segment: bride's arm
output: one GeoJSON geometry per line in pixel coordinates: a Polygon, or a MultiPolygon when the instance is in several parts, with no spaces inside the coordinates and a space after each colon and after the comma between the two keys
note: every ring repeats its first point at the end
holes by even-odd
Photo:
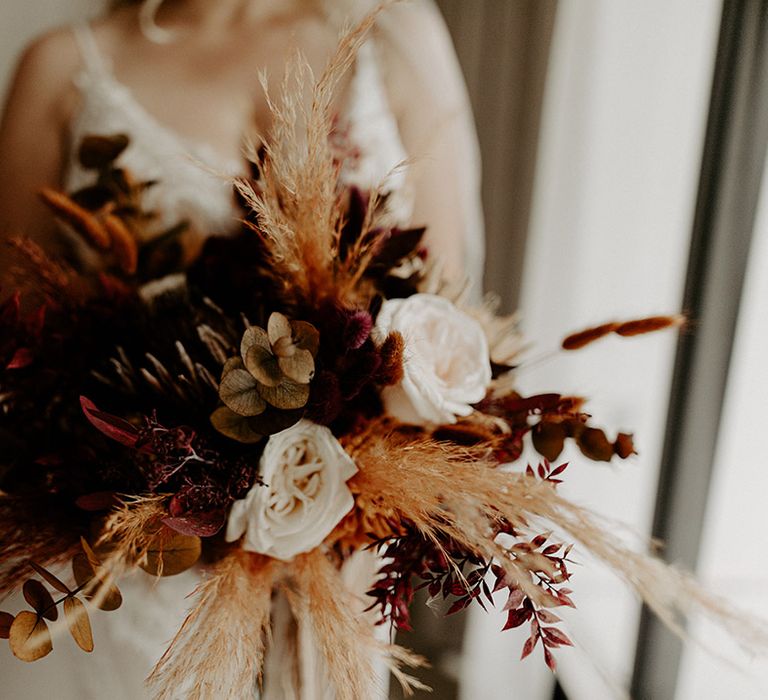
{"type": "Polygon", "coordinates": [[[434,255],[440,259],[450,277],[469,276],[478,291],[481,286],[484,245],[480,184],[480,156],[471,108],[460,67],[447,29],[434,2],[420,1],[394,6],[383,13],[379,23],[380,41],[386,68],[385,72],[389,94],[396,112],[406,150],[413,161],[411,168],[416,206],[414,222],[428,224],[427,242],[434,255]]]}
{"type": "MultiPolygon", "coordinates": [[[[37,195],[42,186],[59,187],[61,178],[67,119],[73,96],[71,78],[78,60],[74,43],[65,32],[57,32],[38,39],[25,50],[17,66],[0,122],[0,236],[2,240],[21,234],[28,235],[49,249],[54,248],[54,229],[51,216],[47,214],[37,195]]],[[[0,263],[6,256],[3,252],[0,256],[0,263]]]]}

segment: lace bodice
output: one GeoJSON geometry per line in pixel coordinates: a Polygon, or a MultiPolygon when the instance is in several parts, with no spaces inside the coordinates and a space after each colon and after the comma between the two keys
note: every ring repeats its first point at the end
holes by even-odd
{"type": "MultiPolygon", "coordinates": [[[[242,173],[244,165],[221,157],[211,145],[189,140],[155,118],[135,97],[129,88],[118,81],[100,52],[90,26],[82,25],[74,30],[82,57],[81,69],[74,80],[80,94],[80,108],[72,122],[70,130],[71,151],[68,155],[64,184],[66,190],[71,191],[87,183],[91,176],[79,164],[76,157],[76,147],[85,135],[124,133],[130,137],[131,144],[118,161],[137,178],[158,181],[145,195],[145,206],[160,213],[159,224],[168,227],[184,219],[190,220],[192,230],[209,234],[222,233],[235,228],[238,214],[232,193],[231,178],[242,173]]],[[[407,159],[395,118],[390,108],[377,64],[374,44],[370,41],[360,50],[344,113],[339,118],[340,125],[354,147],[356,157],[347,164],[342,175],[345,182],[364,188],[383,186],[391,195],[388,201],[391,213],[399,223],[406,223],[410,218],[412,208],[403,170],[396,167],[407,159]]]]}

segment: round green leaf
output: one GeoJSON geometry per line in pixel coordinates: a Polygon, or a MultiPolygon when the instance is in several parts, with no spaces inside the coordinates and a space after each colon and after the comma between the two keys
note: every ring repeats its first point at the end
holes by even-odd
{"type": "Polygon", "coordinates": [[[275,407],[281,409],[296,409],[305,406],[309,398],[310,388],[308,384],[299,384],[286,379],[278,385],[273,387],[259,385],[259,392],[266,402],[275,407]]]}
{"type": "Polygon", "coordinates": [[[277,342],[277,340],[283,337],[292,337],[292,330],[291,325],[287,318],[282,314],[278,312],[273,312],[269,317],[267,330],[269,340],[272,345],[277,342]]]}
{"type": "Polygon", "coordinates": [[[222,379],[219,390],[219,394],[223,402],[234,412],[243,416],[252,416],[260,414],[264,411],[266,404],[257,391],[258,383],[246,369],[234,369],[222,379]]]}
{"type": "Polygon", "coordinates": [[[320,335],[318,330],[310,323],[303,321],[292,321],[291,326],[294,343],[300,348],[309,351],[313,357],[317,354],[319,347],[320,335]]]}
{"type": "Polygon", "coordinates": [[[246,329],[241,341],[241,347],[240,349],[242,358],[245,359],[248,353],[252,347],[261,347],[269,351],[271,346],[267,332],[261,328],[254,326],[246,329]]]}
{"type": "Polygon", "coordinates": [[[263,434],[252,427],[252,421],[256,419],[239,415],[226,406],[220,406],[211,416],[210,420],[215,429],[225,436],[230,438],[239,442],[250,444],[259,442],[263,438],[263,434]]]}
{"type": "Polygon", "coordinates": [[[308,384],[314,375],[315,365],[312,354],[307,350],[297,348],[293,355],[286,357],[282,357],[278,358],[278,364],[285,376],[297,383],[302,384],[308,384]]]}
{"type": "Polygon", "coordinates": [[[283,379],[283,374],[278,363],[277,359],[270,349],[266,349],[260,346],[253,345],[249,350],[245,358],[245,364],[247,369],[260,384],[271,387],[277,386],[283,379]]]}

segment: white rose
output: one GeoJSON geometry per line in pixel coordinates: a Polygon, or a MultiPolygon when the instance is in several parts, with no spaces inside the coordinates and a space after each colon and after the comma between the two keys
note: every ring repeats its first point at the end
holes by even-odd
{"type": "Polygon", "coordinates": [[[255,485],[244,499],[234,502],[229,516],[226,535],[227,541],[235,541],[245,534],[243,545],[245,550],[264,554],[285,561],[317,547],[351,509],[354,503],[353,497],[345,482],[357,472],[357,467],[328,428],[303,420],[294,426],[271,436],[267,443],[260,461],[260,475],[267,486],[255,485]]]}
{"type": "Polygon", "coordinates": [[[468,416],[473,410],[470,404],[477,403],[484,398],[491,379],[491,371],[487,338],[480,324],[474,319],[459,310],[445,298],[430,294],[416,294],[405,299],[395,299],[384,301],[375,326],[381,338],[393,331],[400,331],[405,341],[404,364],[404,377],[398,385],[385,388],[382,393],[386,411],[400,421],[413,424],[443,424],[456,422],[456,416],[468,416]]]}

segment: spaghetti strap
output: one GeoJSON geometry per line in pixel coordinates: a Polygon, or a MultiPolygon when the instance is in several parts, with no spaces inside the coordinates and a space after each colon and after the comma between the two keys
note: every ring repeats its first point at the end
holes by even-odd
{"type": "Polygon", "coordinates": [[[79,48],[84,68],[84,72],[106,77],[111,74],[98,46],[92,29],[88,23],[84,23],[73,27],[73,33],[79,48]]]}

